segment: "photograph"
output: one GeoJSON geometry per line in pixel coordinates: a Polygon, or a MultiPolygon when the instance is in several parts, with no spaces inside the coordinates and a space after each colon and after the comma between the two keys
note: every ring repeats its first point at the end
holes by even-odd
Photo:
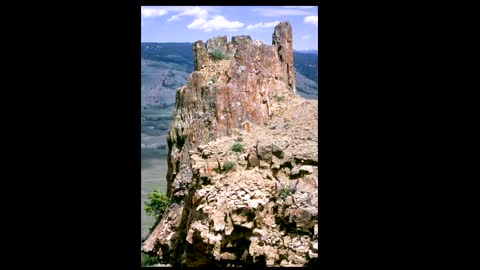
{"type": "Polygon", "coordinates": [[[318,6],[141,6],[141,143],[141,258],[140,265],[146,267],[315,267],[319,260],[319,123],[318,102],[320,98],[319,83],[319,49],[318,6]]]}

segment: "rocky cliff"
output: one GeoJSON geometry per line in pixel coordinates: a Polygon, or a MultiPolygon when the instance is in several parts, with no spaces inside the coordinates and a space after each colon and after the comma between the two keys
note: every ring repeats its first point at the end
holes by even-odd
{"type": "Polygon", "coordinates": [[[171,198],[172,203],[143,244],[141,251],[156,255],[164,262],[177,266],[227,266],[257,264],[272,266],[277,265],[289,265],[300,266],[315,262],[317,257],[318,209],[318,139],[317,126],[318,104],[316,100],[305,100],[295,94],[295,76],[293,65],[292,28],[287,21],[276,26],[271,45],[266,45],[247,36],[234,36],[229,43],[226,36],[209,39],[205,45],[201,40],[193,44],[195,70],[190,76],[187,84],[178,89],[173,117],[167,140],[169,148],[167,181],[168,185],[167,195],[171,198]]]}

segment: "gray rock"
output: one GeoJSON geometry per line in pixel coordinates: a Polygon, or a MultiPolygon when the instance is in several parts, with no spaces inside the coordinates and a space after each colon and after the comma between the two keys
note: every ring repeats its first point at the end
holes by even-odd
{"type": "Polygon", "coordinates": [[[295,255],[294,258],[294,260],[293,260],[295,264],[305,265],[303,264],[307,263],[307,261],[305,257],[297,255],[295,255]]]}
{"type": "Polygon", "coordinates": [[[219,50],[226,55],[228,53],[228,49],[227,42],[228,44],[227,37],[227,36],[223,35],[225,36],[220,36],[208,39],[206,47],[207,52],[210,54],[214,52],[215,50],[219,50]]]}
{"type": "Polygon", "coordinates": [[[266,163],[271,163],[272,159],[272,144],[267,141],[262,141],[258,140],[256,145],[257,153],[259,159],[268,162],[266,163]]]}
{"type": "Polygon", "coordinates": [[[260,165],[259,158],[258,160],[257,154],[256,152],[252,150],[253,151],[249,151],[247,158],[247,168],[252,168],[256,167],[260,165]]]}
{"type": "Polygon", "coordinates": [[[265,235],[265,232],[263,230],[256,228],[254,230],[253,228],[252,235],[255,236],[259,236],[261,237],[265,235]]]}
{"type": "Polygon", "coordinates": [[[220,257],[221,260],[235,260],[237,259],[235,255],[235,254],[229,252],[225,252],[221,254],[220,257]]]}
{"type": "Polygon", "coordinates": [[[260,160],[259,168],[260,167],[262,169],[266,169],[270,168],[270,164],[262,160],[260,160]]]}
{"type": "Polygon", "coordinates": [[[308,165],[304,165],[300,167],[299,170],[302,174],[302,172],[305,173],[311,174],[315,171],[314,170],[313,166],[308,165]]]}
{"type": "Polygon", "coordinates": [[[314,258],[318,258],[318,253],[315,253],[310,250],[308,251],[308,255],[310,259],[314,258]]]}
{"type": "Polygon", "coordinates": [[[284,158],[283,157],[283,149],[279,146],[276,144],[272,144],[272,154],[276,157],[280,159],[284,158]]]}
{"type": "Polygon", "coordinates": [[[296,176],[300,174],[300,169],[299,167],[295,167],[291,170],[290,175],[292,176],[296,176]]]}
{"type": "Polygon", "coordinates": [[[285,247],[289,247],[289,245],[291,242],[291,237],[287,235],[288,236],[284,236],[283,239],[284,245],[285,247]]]}
{"type": "Polygon", "coordinates": [[[290,206],[293,202],[292,198],[293,197],[289,196],[285,199],[284,203],[286,206],[290,206]]]}
{"type": "Polygon", "coordinates": [[[257,200],[253,200],[249,201],[249,207],[253,208],[254,209],[258,207],[259,203],[257,200]]]}
{"type": "Polygon", "coordinates": [[[212,217],[212,219],[214,223],[214,230],[216,231],[220,231],[224,230],[225,226],[225,215],[223,212],[217,211],[212,217]]]}
{"type": "Polygon", "coordinates": [[[272,156],[272,164],[278,165],[282,165],[284,162],[282,159],[275,156],[272,156]]]}
{"type": "Polygon", "coordinates": [[[254,222],[252,221],[250,222],[249,222],[239,225],[246,228],[251,229],[254,227],[254,222]]]}
{"type": "Polygon", "coordinates": [[[202,157],[206,158],[213,154],[213,153],[212,151],[208,149],[204,149],[202,152],[202,157]]]}

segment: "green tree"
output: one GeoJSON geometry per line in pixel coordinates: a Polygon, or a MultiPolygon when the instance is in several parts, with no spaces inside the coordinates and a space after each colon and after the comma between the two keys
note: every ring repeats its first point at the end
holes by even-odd
{"type": "Polygon", "coordinates": [[[145,210],[147,214],[156,218],[161,217],[170,203],[169,199],[165,194],[161,193],[159,188],[158,188],[149,193],[147,197],[147,201],[145,201],[145,210]]]}

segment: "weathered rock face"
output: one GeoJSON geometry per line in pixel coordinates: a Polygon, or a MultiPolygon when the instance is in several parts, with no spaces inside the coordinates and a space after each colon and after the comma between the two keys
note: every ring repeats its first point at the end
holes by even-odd
{"type": "Polygon", "coordinates": [[[253,40],[248,36],[233,37],[230,44],[224,36],[208,40],[207,47],[200,40],[192,45],[195,55],[195,71],[190,75],[188,83],[177,91],[176,104],[168,137],[169,154],[168,158],[167,193],[173,202],[142,246],[142,251],[157,254],[163,261],[175,265],[195,266],[260,263],[270,265],[290,264],[303,265],[316,256],[317,251],[311,247],[315,242],[318,223],[316,192],[318,172],[317,138],[316,117],[318,109],[316,101],[305,101],[294,94],[295,76],[293,69],[293,56],[291,27],[289,23],[281,23],[275,29],[273,45],[269,46],[253,40]],[[246,149],[240,153],[233,152],[230,147],[246,123],[252,124],[252,129],[244,130],[243,143],[246,149]],[[231,58],[220,60],[212,59],[209,53],[217,48],[231,58]],[[231,174],[222,170],[228,162],[235,164],[236,168],[231,174]],[[285,246],[282,238],[288,234],[295,244],[285,246]],[[304,111],[304,117],[293,122],[292,115],[297,116],[301,115],[292,110],[304,111]],[[290,182],[296,183],[295,192],[288,195],[285,187],[292,188],[290,182]],[[289,199],[294,201],[295,207],[291,206],[289,199]],[[279,181],[273,177],[283,177],[279,181]]]}
{"type": "Polygon", "coordinates": [[[208,54],[202,41],[201,40],[193,43],[194,61],[194,70],[197,71],[201,69],[207,65],[208,59],[208,54]]]}
{"type": "Polygon", "coordinates": [[[254,125],[250,132],[243,131],[239,134],[220,138],[190,152],[194,183],[197,187],[192,199],[192,211],[186,239],[188,243],[185,261],[186,266],[198,266],[213,265],[217,266],[259,264],[270,266],[303,266],[318,259],[318,158],[311,154],[304,160],[305,152],[316,152],[317,138],[316,114],[317,106],[316,102],[305,102],[292,96],[283,103],[273,103],[273,114],[268,127],[254,125]],[[232,151],[231,147],[240,137],[245,149],[239,153],[232,151]],[[226,162],[235,163],[235,168],[229,171],[221,170],[226,162]],[[253,156],[265,165],[251,166],[251,157],[253,156]],[[296,112],[297,119],[285,120],[291,112],[296,112]],[[291,168],[300,168],[298,173],[293,174],[291,168]],[[200,253],[197,247],[201,247],[204,253],[200,257],[200,253]],[[206,264],[204,258],[211,258],[206,264]]]}
{"type": "Polygon", "coordinates": [[[228,45],[227,36],[220,36],[218,37],[212,38],[208,40],[206,48],[208,53],[212,53],[216,50],[219,50],[225,54],[227,54],[228,49],[228,45]]]}
{"type": "Polygon", "coordinates": [[[278,24],[273,35],[273,40],[272,44],[275,45],[278,50],[278,54],[282,63],[283,72],[287,74],[286,80],[285,80],[294,92],[296,91],[295,88],[296,83],[294,70],[293,53],[293,42],[291,26],[289,22],[283,22],[278,24]]]}

